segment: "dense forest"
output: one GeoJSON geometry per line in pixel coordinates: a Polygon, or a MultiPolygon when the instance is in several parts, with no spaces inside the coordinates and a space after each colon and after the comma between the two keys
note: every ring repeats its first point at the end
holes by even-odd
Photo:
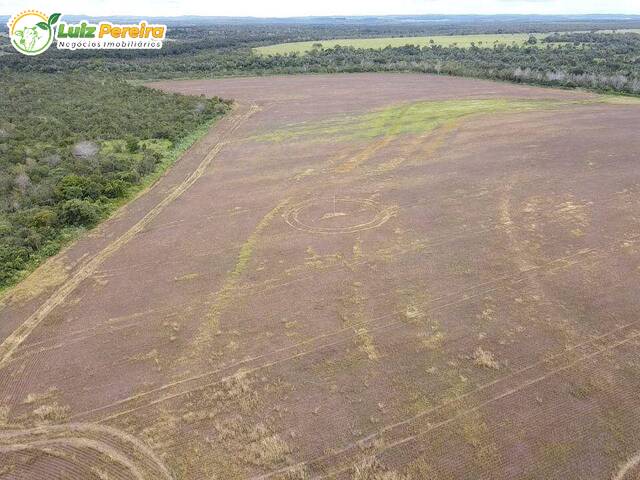
{"type": "Polygon", "coordinates": [[[0,289],[11,284],[84,228],[92,226],[172,161],[205,126],[229,109],[226,101],[166,94],[135,85],[146,79],[299,73],[386,71],[424,72],[640,94],[640,34],[628,32],[602,33],[600,29],[640,28],[640,19],[543,19],[462,18],[458,21],[368,20],[346,21],[260,23],[259,21],[203,24],[202,20],[171,25],[167,41],[160,51],[59,51],[53,47],[38,57],[22,56],[13,50],[5,33],[0,33],[0,289]],[[307,54],[259,55],[252,48],[281,42],[349,38],[509,32],[548,32],[549,36],[520,45],[479,44],[469,47],[431,45],[424,47],[410,46],[374,50],[345,47],[317,48],[307,54]]]}
{"type": "MultiPolygon", "coordinates": [[[[469,48],[433,45],[425,47],[409,46],[380,49],[357,49],[348,47],[320,48],[306,54],[259,55],[251,48],[270,43],[359,36],[410,34],[456,33],[479,30],[463,25],[430,27],[386,25],[363,26],[291,25],[271,25],[175,26],[170,31],[170,39],[160,51],[58,51],[53,48],[39,57],[26,57],[13,52],[6,39],[0,38],[0,72],[117,74],[119,78],[141,79],[295,73],[388,71],[410,71],[467,76],[570,87],[579,87],[636,94],[640,92],[640,34],[631,32],[603,33],[593,31],[552,33],[542,41],[524,45],[478,44],[469,48]]],[[[484,27],[483,33],[512,31],[513,25],[503,23],[484,27]]],[[[534,24],[538,30],[545,31],[556,25],[534,24]]]]}
{"type": "Polygon", "coordinates": [[[73,75],[15,75],[3,75],[0,79],[0,215],[0,289],[14,282],[41,259],[56,252],[64,242],[72,238],[82,229],[92,226],[168,164],[186,147],[199,127],[205,127],[229,108],[228,103],[216,98],[212,99],[167,94],[121,81],[73,75]]]}

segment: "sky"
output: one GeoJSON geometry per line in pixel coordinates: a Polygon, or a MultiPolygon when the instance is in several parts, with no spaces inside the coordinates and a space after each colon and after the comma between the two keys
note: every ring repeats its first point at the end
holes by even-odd
{"type": "Polygon", "coordinates": [[[268,17],[356,15],[429,14],[577,14],[600,13],[640,14],[640,0],[369,0],[192,0],[187,2],[179,0],[19,0],[0,0],[0,15],[11,15],[25,9],[38,9],[48,14],[55,12],[70,14],[101,16],[117,15],[166,16],[194,15],[213,16],[245,16],[268,17]]]}

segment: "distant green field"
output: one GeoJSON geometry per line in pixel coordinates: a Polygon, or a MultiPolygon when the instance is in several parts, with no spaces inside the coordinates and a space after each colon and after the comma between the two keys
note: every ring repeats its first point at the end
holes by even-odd
{"type": "Polygon", "coordinates": [[[614,30],[602,30],[598,32],[600,33],[636,33],[640,34],[640,29],[619,29],[619,30],[612,31],[614,30]]]}
{"type": "MultiPolygon", "coordinates": [[[[524,44],[531,34],[521,33],[515,34],[491,34],[442,36],[412,37],[393,37],[358,39],[339,39],[316,41],[285,43],[255,48],[256,52],[263,55],[290,53],[294,52],[303,53],[312,49],[314,44],[319,43],[324,48],[332,48],[338,45],[343,46],[352,46],[356,48],[367,48],[380,49],[388,46],[397,47],[408,45],[427,46],[433,44],[448,46],[470,47],[473,42],[479,46],[490,46],[495,43],[512,44],[524,44]]],[[[539,39],[548,34],[532,34],[539,39]]]]}
{"type": "MultiPolygon", "coordinates": [[[[434,44],[445,46],[455,46],[467,48],[473,43],[480,47],[485,46],[491,46],[497,43],[504,44],[524,44],[531,35],[535,36],[539,40],[550,34],[538,33],[534,34],[522,33],[513,34],[489,34],[467,35],[448,35],[417,37],[395,37],[323,40],[315,41],[285,43],[255,48],[256,53],[263,55],[270,55],[290,53],[302,53],[312,50],[314,44],[321,44],[323,48],[332,48],[336,46],[351,46],[357,48],[365,48],[380,49],[388,46],[399,47],[407,45],[426,46],[434,44]]],[[[640,33],[640,29],[628,29],[626,30],[617,30],[618,33],[640,33]]],[[[610,30],[602,30],[601,33],[614,33],[610,30]]]]}

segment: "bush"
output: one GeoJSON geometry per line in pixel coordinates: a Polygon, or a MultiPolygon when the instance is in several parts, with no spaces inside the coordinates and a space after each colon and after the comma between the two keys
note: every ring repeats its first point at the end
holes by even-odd
{"type": "Polygon", "coordinates": [[[145,150],[142,161],[139,164],[137,169],[140,175],[146,175],[154,171],[157,163],[161,160],[159,153],[146,151],[145,150]]]}
{"type": "Polygon", "coordinates": [[[88,178],[74,174],[63,177],[57,186],[56,193],[59,198],[64,200],[77,199],[87,199],[85,198],[95,199],[99,196],[101,189],[100,185],[88,178]]]}
{"type": "Polygon", "coordinates": [[[18,212],[15,217],[15,223],[31,229],[36,229],[46,227],[51,227],[57,223],[57,214],[53,209],[46,207],[41,208],[35,208],[21,212],[18,212]]]}
{"type": "Polygon", "coordinates": [[[0,68],[0,169],[0,289],[18,280],[24,271],[46,256],[53,254],[82,227],[92,226],[117,205],[116,199],[122,198],[161,162],[173,158],[172,145],[188,136],[196,129],[216,116],[220,103],[225,111],[228,105],[220,100],[166,93],[103,77],[70,74],[44,75],[31,71],[18,75],[0,68]],[[171,139],[172,143],[158,141],[156,131],[171,139]],[[204,111],[196,114],[196,106],[205,105],[204,111]]]}
{"type": "Polygon", "coordinates": [[[90,226],[96,224],[100,217],[100,207],[95,204],[85,200],[77,199],[72,199],[64,202],[61,207],[61,219],[65,224],[73,226],[90,226]]]}
{"type": "Polygon", "coordinates": [[[133,137],[128,137],[126,140],[126,148],[129,153],[136,153],[139,149],[138,139],[137,139],[133,137]]]}
{"type": "Polygon", "coordinates": [[[128,184],[122,180],[117,179],[108,182],[105,186],[103,190],[104,195],[109,198],[116,198],[123,197],[126,193],[128,184]]]}
{"type": "Polygon", "coordinates": [[[24,269],[29,258],[30,253],[27,248],[0,244],[0,265],[3,265],[0,269],[0,284],[6,284],[15,280],[20,272],[24,269]]]}

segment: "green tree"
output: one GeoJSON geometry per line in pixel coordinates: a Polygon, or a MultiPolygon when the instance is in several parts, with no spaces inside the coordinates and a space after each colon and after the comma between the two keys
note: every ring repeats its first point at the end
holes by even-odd
{"type": "Polygon", "coordinates": [[[65,224],[76,226],[92,226],[100,219],[100,210],[98,206],[88,201],[79,199],[72,199],[64,202],[61,207],[61,217],[65,224]]]}

